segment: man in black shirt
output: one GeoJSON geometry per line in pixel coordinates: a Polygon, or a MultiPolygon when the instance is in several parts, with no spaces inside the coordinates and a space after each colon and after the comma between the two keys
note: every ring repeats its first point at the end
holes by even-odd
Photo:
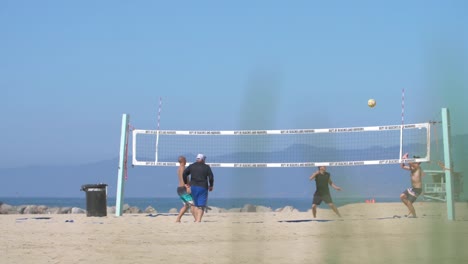
{"type": "Polygon", "coordinates": [[[205,164],[206,157],[202,154],[198,154],[196,158],[196,162],[190,165],[184,170],[183,174],[183,178],[184,184],[191,188],[191,193],[193,198],[194,206],[192,206],[193,211],[194,209],[195,222],[201,222],[204,213],[204,209],[207,207],[208,191],[213,191],[214,177],[210,165],[205,164]],[[190,183],[188,177],[190,174],[190,183]]]}
{"type": "Polygon", "coordinates": [[[336,190],[340,192],[341,188],[337,186],[332,182],[330,174],[326,170],[326,166],[320,166],[318,171],[312,174],[309,178],[311,181],[315,179],[316,183],[316,191],[313,198],[312,209],[313,217],[316,218],[317,205],[320,205],[322,201],[328,204],[331,209],[340,217],[341,216],[338,210],[334,204],[333,204],[328,185],[332,186],[336,190]]]}

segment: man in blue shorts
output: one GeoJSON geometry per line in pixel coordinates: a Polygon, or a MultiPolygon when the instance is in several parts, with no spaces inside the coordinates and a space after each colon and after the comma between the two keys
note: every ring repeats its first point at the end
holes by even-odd
{"type": "Polygon", "coordinates": [[[193,199],[194,205],[192,208],[195,218],[195,222],[201,222],[205,209],[207,206],[208,192],[213,190],[214,178],[210,165],[205,164],[206,157],[202,154],[198,154],[196,158],[196,162],[191,164],[184,170],[183,174],[183,178],[184,184],[190,186],[191,192],[193,199]],[[187,180],[190,174],[190,182],[187,180]]]}
{"type": "Polygon", "coordinates": [[[313,198],[312,209],[313,217],[316,218],[317,207],[323,201],[328,204],[331,209],[340,217],[341,216],[338,210],[334,204],[333,205],[332,199],[330,194],[329,185],[333,187],[336,190],[340,192],[341,188],[337,186],[332,182],[330,174],[326,170],[326,166],[320,166],[318,170],[309,177],[310,181],[315,180],[316,184],[316,191],[313,198]]]}
{"type": "MultiPolygon", "coordinates": [[[[182,201],[183,205],[183,206],[180,210],[176,220],[176,222],[181,222],[181,218],[186,212],[193,204],[193,200],[191,195],[190,192],[190,188],[186,185],[184,184],[183,177],[183,171],[185,170],[186,162],[186,158],[183,156],[179,156],[178,160],[179,164],[179,166],[177,172],[178,178],[178,182],[177,193],[182,201]]],[[[193,210],[191,210],[191,211],[193,215],[193,210]]]]}

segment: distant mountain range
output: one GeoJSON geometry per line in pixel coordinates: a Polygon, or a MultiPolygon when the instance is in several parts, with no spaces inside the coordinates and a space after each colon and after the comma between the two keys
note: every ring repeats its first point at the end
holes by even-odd
{"type": "MultiPolygon", "coordinates": [[[[399,155],[399,146],[385,147],[375,146],[358,150],[352,149],[339,150],[335,148],[331,148],[316,147],[305,144],[294,144],[283,150],[271,152],[241,152],[232,153],[213,157],[209,155],[208,162],[215,163],[295,163],[318,162],[356,161],[373,160],[398,159],[399,155]]],[[[404,145],[404,150],[415,155],[423,156],[426,151],[426,145],[416,144],[404,145]]],[[[160,162],[173,162],[181,154],[172,153],[171,154],[160,157],[160,162]]],[[[197,153],[185,153],[185,157],[195,157],[197,153]]],[[[152,161],[153,158],[148,161],[152,161]]]]}
{"type": "MultiPolygon", "coordinates": [[[[0,197],[81,197],[86,194],[79,190],[83,184],[104,183],[109,184],[108,195],[115,198],[117,181],[118,165],[118,157],[111,159],[88,164],[68,166],[35,166],[15,168],[0,168],[0,197]]],[[[209,195],[216,197],[311,197],[315,189],[315,184],[308,181],[308,177],[317,168],[244,168],[240,169],[228,168],[213,168],[215,176],[215,191],[209,195]]],[[[410,185],[408,172],[400,169],[399,165],[332,167],[328,168],[335,183],[344,189],[340,193],[333,191],[335,196],[350,197],[390,197],[397,196],[410,185]]],[[[171,197],[176,196],[177,179],[175,167],[133,167],[129,164],[128,173],[128,179],[125,184],[125,197],[171,197]]],[[[468,135],[452,137],[452,157],[455,170],[461,172],[468,172],[468,135]]],[[[443,150],[442,142],[432,142],[431,158],[434,162],[424,164],[423,168],[427,170],[441,170],[436,161],[442,161],[443,150]]],[[[295,145],[287,152],[306,153],[317,152],[322,154],[327,153],[336,155],[336,150],[330,149],[310,149],[302,145],[295,145]]],[[[373,148],[362,151],[370,154],[377,160],[383,148],[373,148]]],[[[230,160],[237,160],[243,162],[244,153],[234,153],[235,157],[223,157],[230,160]]],[[[464,189],[468,191],[468,180],[464,180],[464,189]]],[[[272,153],[273,157],[281,156],[281,153],[272,153]]],[[[398,146],[391,149],[398,154],[398,146]]],[[[346,156],[350,153],[341,153],[346,156]]]]}

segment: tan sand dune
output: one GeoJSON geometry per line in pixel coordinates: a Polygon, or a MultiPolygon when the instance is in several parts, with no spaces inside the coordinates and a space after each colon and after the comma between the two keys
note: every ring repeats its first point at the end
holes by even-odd
{"type": "Polygon", "coordinates": [[[468,203],[457,204],[457,221],[447,221],[445,203],[415,203],[416,210],[421,217],[416,219],[393,218],[394,215],[402,216],[407,213],[403,205],[398,203],[350,204],[339,208],[344,218],[339,219],[328,209],[318,209],[318,219],[313,219],[310,212],[269,213],[207,213],[202,223],[193,223],[190,215],[183,216],[182,223],[174,223],[176,215],[161,214],[151,217],[145,214],[99,217],[87,217],[83,215],[0,215],[0,263],[10,264],[17,263],[91,263],[104,264],[127,263],[330,263],[468,263],[468,203]]]}

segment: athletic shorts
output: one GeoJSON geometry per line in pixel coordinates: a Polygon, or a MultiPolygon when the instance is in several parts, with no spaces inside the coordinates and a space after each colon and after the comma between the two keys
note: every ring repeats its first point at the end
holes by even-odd
{"type": "Polygon", "coordinates": [[[322,202],[323,201],[328,204],[332,203],[332,199],[330,194],[322,194],[314,193],[313,202],[313,204],[320,205],[322,202]]]}
{"type": "Polygon", "coordinates": [[[207,203],[208,195],[208,189],[198,186],[191,186],[191,190],[192,196],[194,203],[195,206],[200,207],[206,207],[207,203]]]}
{"type": "Polygon", "coordinates": [[[194,204],[192,196],[186,191],[186,187],[178,187],[177,189],[177,193],[182,201],[183,204],[185,205],[189,205],[189,206],[194,204]]]}
{"type": "Polygon", "coordinates": [[[406,189],[403,193],[412,204],[422,192],[422,188],[416,188],[413,187],[406,189]]]}

